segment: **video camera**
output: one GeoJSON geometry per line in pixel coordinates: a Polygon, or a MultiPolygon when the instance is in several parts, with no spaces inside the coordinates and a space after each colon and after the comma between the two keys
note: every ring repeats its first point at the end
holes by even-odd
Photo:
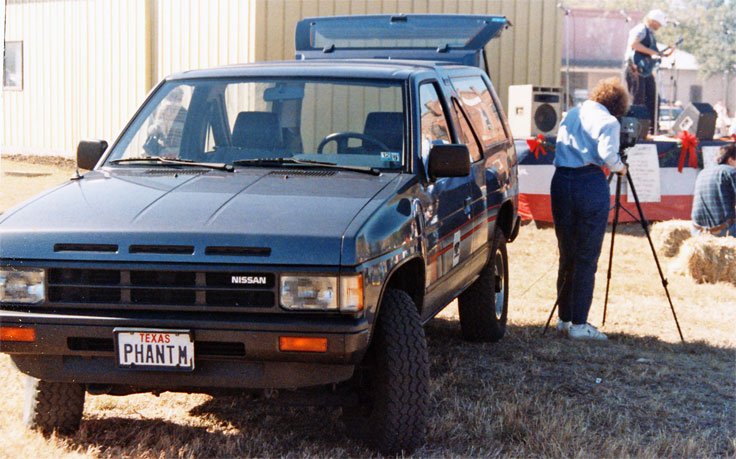
{"type": "Polygon", "coordinates": [[[650,127],[650,112],[644,105],[632,105],[624,116],[619,119],[621,127],[620,132],[620,153],[623,155],[626,149],[635,145],[638,140],[645,140],[650,127]]]}
{"type": "Polygon", "coordinates": [[[641,133],[643,127],[638,118],[625,116],[620,119],[621,128],[620,131],[620,151],[623,155],[624,150],[635,145],[639,139],[643,137],[647,132],[641,133]]]}

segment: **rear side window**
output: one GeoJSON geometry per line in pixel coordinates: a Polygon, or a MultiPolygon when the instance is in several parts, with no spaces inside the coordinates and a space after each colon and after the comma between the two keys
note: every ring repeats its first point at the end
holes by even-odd
{"type": "Polygon", "coordinates": [[[506,135],[498,112],[489,89],[480,76],[471,77],[452,78],[453,85],[458,94],[461,103],[483,147],[484,151],[497,144],[506,141],[506,135]]]}

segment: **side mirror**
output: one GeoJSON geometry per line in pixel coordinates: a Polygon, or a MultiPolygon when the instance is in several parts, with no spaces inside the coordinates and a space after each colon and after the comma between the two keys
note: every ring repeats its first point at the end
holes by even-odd
{"type": "Polygon", "coordinates": [[[92,170],[101,158],[108,146],[107,140],[84,140],[79,143],[77,151],[77,166],[81,169],[92,170]]]}
{"type": "Polygon", "coordinates": [[[429,153],[428,166],[429,179],[433,181],[438,178],[447,177],[464,177],[470,175],[470,157],[468,147],[464,144],[438,144],[432,146],[429,153]]]}

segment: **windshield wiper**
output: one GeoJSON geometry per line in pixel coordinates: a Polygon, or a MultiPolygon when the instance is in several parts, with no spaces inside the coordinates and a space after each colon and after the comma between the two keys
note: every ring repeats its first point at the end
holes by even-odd
{"type": "Polygon", "coordinates": [[[178,159],[165,158],[157,156],[152,156],[148,157],[126,158],[109,161],[109,163],[115,165],[115,164],[139,162],[167,165],[208,168],[210,169],[221,170],[230,172],[234,171],[234,167],[232,165],[223,163],[210,163],[196,162],[192,160],[178,159]]]}
{"type": "Polygon", "coordinates": [[[340,165],[335,163],[309,160],[303,160],[292,158],[282,158],[266,158],[246,159],[236,160],[231,164],[238,166],[242,165],[261,166],[301,165],[316,167],[322,167],[350,171],[364,173],[377,176],[381,174],[380,170],[376,168],[365,166],[360,166],[340,165]]]}

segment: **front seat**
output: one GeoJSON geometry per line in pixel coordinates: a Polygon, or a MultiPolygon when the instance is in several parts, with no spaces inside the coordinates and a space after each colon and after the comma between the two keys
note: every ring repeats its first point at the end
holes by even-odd
{"type": "Polygon", "coordinates": [[[273,151],[283,146],[283,136],[278,115],[276,113],[257,111],[250,111],[248,112],[240,112],[237,117],[234,125],[231,140],[232,146],[247,149],[273,151]]]}
{"type": "MultiPolygon", "coordinates": [[[[364,134],[382,142],[393,151],[401,151],[403,144],[403,112],[372,112],[367,115],[364,128],[364,134]]],[[[364,150],[369,151],[378,151],[378,146],[369,142],[364,142],[364,150]]]]}

